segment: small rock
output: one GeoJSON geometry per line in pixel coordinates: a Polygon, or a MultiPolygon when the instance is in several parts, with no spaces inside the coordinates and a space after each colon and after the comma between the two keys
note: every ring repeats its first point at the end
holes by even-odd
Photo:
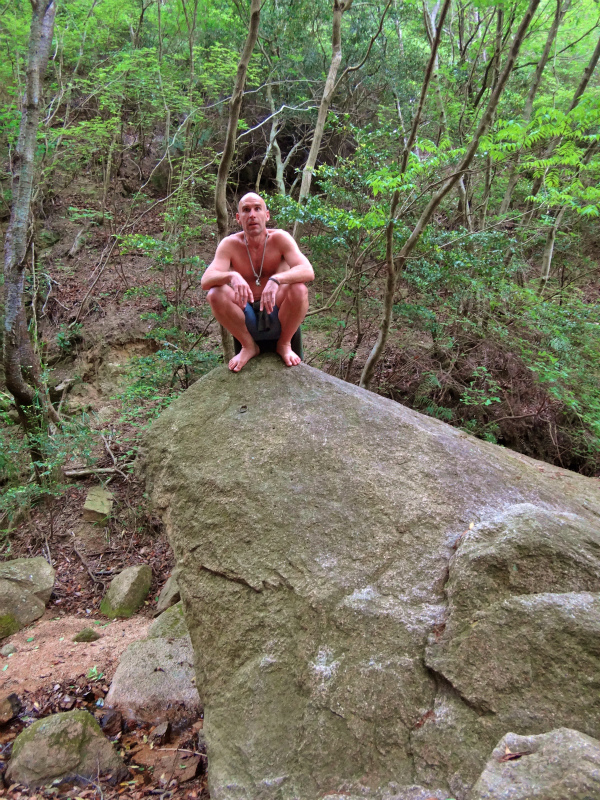
{"type": "Polygon", "coordinates": [[[55,569],[42,557],[12,559],[0,564],[0,578],[13,582],[18,586],[34,594],[44,604],[49,603],[55,580],[55,569]]]}
{"type": "Polygon", "coordinates": [[[600,741],[575,730],[561,728],[539,735],[525,736],[509,733],[498,743],[470,795],[471,800],[529,800],[534,797],[538,800],[589,800],[600,797],[600,741]]]}
{"type": "Polygon", "coordinates": [[[149,565],[137,565],[125,569],[114,578],[100,606],[100,612],[111,618],[127,618],[132,616],[142,605],[149,591],[152,579],[152,572],[149,565]]]}
{"type": "Polygon", "coordinates": [[[83,519],[92,522],[106,522],[111,513],[114,500],[113,494],[101,486],[97,486],[91,488],[88,492],[83,509],[83,519]]]}
{"type": "Polygon", "coordinates": [[[115,736],[121,732],[123,721],[121,712],[116,709],[107,709],[100,717],[100,725],[106,736],[115,736]]]}
{"type": "Polygon", "coordinates": [[[86,711],[76,710],[70,712],[55,714],[35,722],[21,733],[14,742],[11,759],[6,775],[11,782],[24,784],[28,786],[40,786],[56,780],[71,779],[97,779],[98,775],[110,776],[113,782],[124,779],[129,772],[109,741],[105,737],[93,716],[86,711]]]}
{"type": "Polygon", "coordinates": [[[22,704],[19,698],[14,692],[0,697],[0,724],[5,724],[8,722],[20,713],[22,709],[22,704]]]}
{"type": "Polygon", "coordinates": [[[0,649],[0,655],[7,657],[17,652],[17,647],[13,644],[9,643],[5,645],[0,649]]]}
{"type": "Polygon", "coordinates": [[[149,639],[132,643],[123,654],[105,701],[107,706],[120,708],[126,716],[141,722],[158,722],[168,721],[179,724],[188,723],[197,719],[202,710],[195,682],[193,652],[189,638],[178,638],[171,642],[164,639],[149,639]]]}
{"type": "Polygon", "coordinates": [[[92,642],[98,640],[100,636],[97,631],[89,627],[83,629],[73,637],[73,642],[92,642]]]}
{"type": "Polygon", "coordinates": [[[147,634],[148,639],[160,638],[171,639],[175,639],[183,637],[189,637],[189,633],[184,616],[182,602],[180,601],[163,612],[153,623],[150,627],[147,634]]]}
{"type": "Polygon", "coordinates": [[[162,589],[158,599],[155,615],[158,616],[171,607],[178,603],[181,599],[175,576],[171,575],[166,582],[162,589]]]}
{"type": "Polygon", "coordinates": [[[161,746],[165,744],[169,741],[171,729],[170,723],[167,720],[154,728],[151,732],[149,738],[153,740],[155,744],[161,746]]]}

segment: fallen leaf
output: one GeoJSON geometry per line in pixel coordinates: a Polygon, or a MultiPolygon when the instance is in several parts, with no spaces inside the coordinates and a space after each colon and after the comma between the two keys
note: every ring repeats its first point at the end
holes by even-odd
{"type": "Polygon", "coordinates": [[[514,753],[509,751],[499,758],[499,762],[506,762],[519,759],[524,756],[530,755],[532,751],[526,751],[514,753]]]}

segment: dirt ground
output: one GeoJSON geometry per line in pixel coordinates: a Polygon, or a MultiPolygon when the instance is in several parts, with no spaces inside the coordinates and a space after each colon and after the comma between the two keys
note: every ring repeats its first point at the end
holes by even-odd
{"type": "Polygon", "coordinates": [[[45,556],[56,569],[54,590],[43,617],[0,643],[14,645],[15,653],[0,658],[0,698],[14,692],[22,705],[19,715],[0,727],[0,798],[79,798],[105,800],[159,796],[167,800],[206,800],[206,752],[201,732],[202,718],[185,730],[162,732],[158,739],[152,726],[133,723],[118,716],[108,717],[103,703],[121,656],[131,642],[144,638],[154,616],[159,592],[172,571],[173,556],[159,521],[145,507],[142,485],[134,475],[116,475],[109,487],[115,498],[113,514],[104,526],[83,521],[83,506],[88,489],[99,482],[95,475],[81,479],[53,502],[34,507],[11,533],[11,557],[45,556]],[[34,791],[18,785],[5,786],[1,780],[9,760],[13,742],[20,732],[38,718],[78,708],[90,711],[103,726],[108,718],[110,723],[105,731],[131,771],[128,779],[115,787],[101,781],[88,784],[68,782],[34,791]],[[150,564],[154,577],[146,603],[131,619],[111,620],[99,613],[99,604],[112,578],[125,567],[141,563],[150,564]],[[86,627],[96,630],[100,638],[90,643],[75,643],[72,638],[86,627]]]}
{"type": "Polygon", "coordinates": [[[3,645],[8,643],[16,647],[16,652],[8,657],[0,657],[0,694],[17,693],[21,698],[27,695],[34,695],[51,684],[75,682],[91,673],[102,674],[104,685],[109,685],[123,652],[132,642],[145,637],[151,619],[140,615],[126,620],[112,620],[93,618],[83,619],[79,616],[50,616],[55,612],[50,608],[40,620],[3,641],[3,645]],[[85,627],[94,628],[101,637],[96,641],[87,643],[75,643],[72,638],[85,627]]]}

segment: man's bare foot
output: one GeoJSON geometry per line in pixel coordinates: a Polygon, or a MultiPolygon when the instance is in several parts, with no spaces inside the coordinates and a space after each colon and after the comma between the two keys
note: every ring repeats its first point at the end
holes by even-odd
{"type": "Polygon", "coordinates": [[[290,344],[286,344],[278,343],[276,349],[277,353],[279,354],[283,361],[286,366],[293,366],[297,365],[301,363],[301,359],[292,349],[290,344]]]}
{"type": "Polygon", "coordinates": [[[254,357],[259,354],[260,350],[259,346],[254,342],[254,347],[250,348],[243,346],[240,352],[230,360],[228,366],[231,371],[238,372],[254,357]]]}

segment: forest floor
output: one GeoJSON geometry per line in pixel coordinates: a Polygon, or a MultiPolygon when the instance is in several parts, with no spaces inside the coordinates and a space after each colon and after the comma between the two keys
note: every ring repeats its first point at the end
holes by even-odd
{"type": "MultiPolygon", "coordinates": [[[[80,708],[90,711],[102,723],[104,699],[122,654],[131,642],[144,638],[154,613],[157,597],[172,568],[172,555],[162,529],[150,518],[145,526],[138,517],[135,531],[126,528],[127,521],[118,512],[128,505],[117,499],[117,510],[108,527],[97,530],[94,541],[80,536],[87,529],[79,524],[87,488],[98,482],[90,478],[53,502],[52,511],[47,507],[34,508],[29,517],[13,531],[11,557],[46,555],[49,551],[57,580],[44,617],[2,642],[11,644],[17,649],[12,655],[0,658],[0,694],[16,693],[24,707],[19,716],[0,728],[0,770],[4,770],[14,738],[31,722],[54,713],[80,708]],[[153,582],[146,606],[129,620],[110,620],[97,610],[112,575],[139,562],[152,565],[153,582]],[[91,643],[73,643],[73,636],[86,627],[94,627],[101,638],[91,643]]],[[[110,737],[130,770],[130,778],[116,786],[102,780],[84,785],[68,782],[38,790],[29,790],[19,785],[0,787],[0,795],[12,798],[86,798],[104,800],[120,797],[136,799],[154,796],[176,800],[206,798],[206,758],[199,747],[198,732],[202,726],[201,718],[193,725],[173,733],[157,747],[152,743],[155,726],[125,721],[110,737]]],[[[135,477],[118,477],[109,485],[116,498],[129,498],[142,491],[135,477]]]]}
{"type": "MultiPolygon", "coordinates": [[[[1,783],[15,737],[36,719],[75,708],[86,709],[102,720],[104,699],[123,652],[131,642],[144,638],[153,616],[159,592],[172,571],[173,556],[160,521],[152,515],[144,495],[144,486],[132,467],[140,432],[130,418],[124,421],[119,391],[128,384],[128,364],[132,357],[148,355],[157,348],[146,337],[149,325],[139,317],[155,308],[154,299],[143,295],[125,298],[126,289],[143,287],[156,280],[147,258],[132,256],[113,260],[100,275],[91,301],[83,315],[80,341],[65,355],[57,346],[57,333],[67,328],[98,273],[98,265],[111,233],[101,227],[90,228],[85,245],[73,259],[67,256],[81,225],[68,220],[67,207],[87,207],[90,197],[73,191],[55,202],[42,226],[59,237],[42,255],[42,262],[54,281],[39,328],[46,362],[51,364],[52,383],[75,381],[75,387],[66,399],[70,411],[82,411],[88,421],[91,446],[86,455],[94,460],[91,474],[62,481],[53,497],[28,509],[11,527],[3,558],[45,556],[57,570],[53,594],[43,617],[1,643],[15,645],[16,652],[0,659],[0,694],[16,693],[24,706],[18,717],[0,727],[0,797],[125,799],[157,796],[170,800],[207,798],[206,761],[198,735],[203,719],[184,729],[172,731],[169,740],[152,741],[155,726],[124,721],[121,729],[110,737],[130,770],[129,778],[115,787],[104,780],[81,785],[70,782],[35,790],[1,783]],[[145,607],[129,620],[111,620],[100,614],[99,605],[112,577],[126,567],[142,563],[152,566],[153,582],[145,607]],[[83,507],[88,489],[101,483],[109,488],[115,498],[113,512],[105,527],[83,522],[83,507]],[[101,637],[93,643],[73,643],[73,636],[87,626],[95,628],[101,637]],[[119,470],[109,475],[93,471],[115,467],[119,470]]],[[[162,218],[150,212],[136,230],[158,236],[162,231],[162,218]]],[[[208,306],[199,293],[189,300],[198,305],[199,324],[206,330],[208,306]]],[[[66,466],[73,470],[87,466],[80,451],[72,452],[66,466]]],[[[219,348],[216,329],[203,346],[219,348]]],[[[207,259],[214,246],[211,240],[205,249],[207,259]]]]}

